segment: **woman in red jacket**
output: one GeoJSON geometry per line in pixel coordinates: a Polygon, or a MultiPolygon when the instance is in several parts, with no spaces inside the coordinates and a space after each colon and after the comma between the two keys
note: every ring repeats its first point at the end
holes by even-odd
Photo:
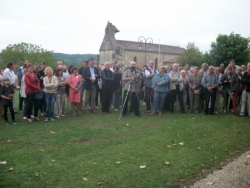
{"type": "Polygon", "coordinates": [[[32,122],[31,117],[31,116],[33,105],[34,102],[34,115],[36,120],[39,120],[37,116],[38,112],[38,103],[36,98],[35,100],[35,94],[40,91],[40,83],[35,73],[34,72],[34,67],[32,64],[28,64],[27,67],[27,72],[24,79],[26,85],[25,90],[26,96],[25,101],[25,105],[27,109],[27,120],[30,124],[32,122]]]}

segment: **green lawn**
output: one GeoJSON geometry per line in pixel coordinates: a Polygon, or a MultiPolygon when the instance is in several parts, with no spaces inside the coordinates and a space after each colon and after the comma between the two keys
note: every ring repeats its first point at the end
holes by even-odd
{"type": "Polygon", "coordinates": [[[209,169],[227,158],[236,151],[249,147],[250,141],[250,117],[241,118],[234,116],[230,113],[213,116],[206,116],[198,114],[165,113],[161,116],[149,116],[143,105],[141,119],[133,114],[123,117],[118,122],[119,114],[114,112],[104,116],[99,109],[96,114],[87,114],[84,111],[83,116],[72,117],[68,107],[66,117],[62,117],[54,122],[45,122],[43,117],[41,121],[30,124],[23,120],[20,114],[16,114],[17,125],[4,126],[2,121],[0,128],[0,161],[7,161],[7,165],[0,165],[0,187],[33,187],[37,188],[44,187],[120,187],[151,187],[156,188],[174,185],[184,179],[187,180],[202,172],[202,170],[209,169]],[[146,168],[140,169],[143,164],[146,168]],[[14,170],[9,171],[10,167],[14,170]],[[165,162],[169,162],[168,166],[165,162]]]}

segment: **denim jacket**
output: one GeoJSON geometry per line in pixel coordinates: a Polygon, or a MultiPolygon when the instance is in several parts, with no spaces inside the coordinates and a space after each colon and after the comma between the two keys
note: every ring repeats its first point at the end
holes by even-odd
{"type": "Polygon", "coordinates": [[[169,76],[167,74],[163,74],[161,78],[158,76],[161,74],[157,73],[153,78],[152,81],[153,90],[157,92],[168,92],[169,88],[168,90],[169,84],[169,76]],[[158,86],[158,82],[160,82],[160,86],[158,86]]]}

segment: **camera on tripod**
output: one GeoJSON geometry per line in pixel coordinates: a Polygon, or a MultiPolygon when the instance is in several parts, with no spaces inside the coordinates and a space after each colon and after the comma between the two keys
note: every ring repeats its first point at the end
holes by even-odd
{"type": "Polygon", "coordinates": [[[132,67],[134,66],[130,67],[131,72],[135,72],[135,75],[133,76],[134,78],[134,82],[137,83],[138,83],[140,77],[138,72],[136,71],[136,67],[132,67]]]}

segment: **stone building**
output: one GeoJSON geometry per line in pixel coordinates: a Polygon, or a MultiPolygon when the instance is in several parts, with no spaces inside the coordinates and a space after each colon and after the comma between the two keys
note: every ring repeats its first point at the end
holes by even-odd
{"type": "Polygon", "coordinates": [[[134,60],[140,68],[145,64],[148,64],[148,60],[154,60],[156,68],[159,63],[166,65],[171,65],[177,61],[178,56],[184,52],[184,49],[176,46],[165,45],[161,45],[153,43],[148,43],[148,40],[145,47],[144,41],[140,42],[120,40],[116,40],[115,35],[119,31],[112,23],[108,22],[105,31],[105,35],[100,48],[99,53],[99,63],[102,64],[107,61],[111,62],[115,60],[120,64],[122,68],[127,67],[130,60],[134,60]],[[146,51],[145,49],[146,46],[146,51]]]}

